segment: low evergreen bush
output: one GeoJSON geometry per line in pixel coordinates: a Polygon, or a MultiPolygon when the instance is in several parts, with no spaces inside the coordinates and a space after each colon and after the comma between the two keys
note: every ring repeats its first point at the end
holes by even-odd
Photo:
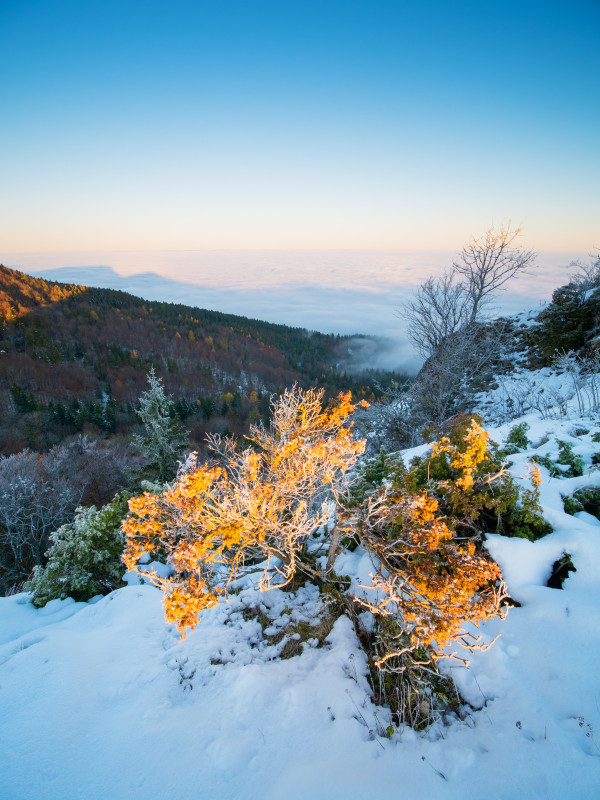
{"type": "Polygon", "coordinates": [[[561,478],[579,477],[583,475],[585,463],[582,457],[573,453],[573,447],[572,443],[556,439],[559,449],[559,453],[555,462],[548,455],[537,457],[536,460],[537,464],[545,467],[549,472],[552,477],[561,478]]]}
{"type": "Polygon", "coordinates": [[[584,507],[580,501],[573,496],[564,496],[563,499],[564,512],[569,515],[573,515],[584,510],[584,507]]]}
{"type": "MultiPolygon", "coordinates": [[[[462,414],[455,417],[447,437],[441,440],[446,442],[445,449],[435,444],[433,454],[413,458],[409,470],[397,471],[393,480],[394,486],[413,493],[428,491],[437,499],[448,526],[455,534],[466,538],[479,537],[485,533],[499,533],[507,536],[525,538],[534,541],[552,532],[552,526],[543,518],[539,497],[541,477],[535,463],[532,468],[532,489],[521,490],[511,475],[505,471],[504,451],[482,435],[479,440],[479,449],[476,454],[469,442],[469,431],[481,424],[481,417],[462,414]],[[467,487],[460,479],[460,471],[466,462],[471,462],[471,483],[467,487]],[[447,448],[452,448],[456,455],[450,459],[447,448]]],[[[522,426],[514,426],[517,430],[513,438],[522,441],[525,431],[522,426]]]]}
{"type": "Polygon", "coordinates": [[[46,565],[36,567],[32,577],[25,587],[33,593],[33,604],[43,608],[50,600],[71,597],[78,601],[86,601],[99,594],[105,595],[120,586],[125,569],[122,561],[125,539],[120,529],[121,523],[128,510],[128,493],[124,492],[119,494],[108,504],[99,509],[92,506],[88,508],[78,507],[74,521],[64,525],[50,536],[52,544],[47,553],[48,561],[46,565]]]}
{"type": "Polygon", "coordinates": [[[580,507],[576,509],[579,511],[583,510],[599,519],[600,519],[600,489],[591,487],[589,488],[581,489],[575,492],[571,499],[574,503],[578,503],[580,507]]]}
{"type": "Polygon", "coordinates": [[[527,437],[526,432],[529,428],[528,423],[524,422],[512,427],[506,439],[506,446],[503,451],[508,455],[525,450],[529,447],[531,443],[527,437]]]}

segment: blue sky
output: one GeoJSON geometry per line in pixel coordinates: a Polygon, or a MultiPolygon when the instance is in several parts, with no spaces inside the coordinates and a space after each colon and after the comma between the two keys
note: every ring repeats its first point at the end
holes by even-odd
{"type": "Polygon", "coordinates": [[[3,65],[0,95],[3,122],[0,131],[0,249],[9,252],[88,250],[228,249],[457,249],[472,235],[508,218],[524,225],[527,244],[546,251],[587,251],[600,244],[598,224],[600,3],[596,0],[526,2],[432,2],[322,2],[282,0],[275,2],[169,2],[0,0],[3,65]]]}

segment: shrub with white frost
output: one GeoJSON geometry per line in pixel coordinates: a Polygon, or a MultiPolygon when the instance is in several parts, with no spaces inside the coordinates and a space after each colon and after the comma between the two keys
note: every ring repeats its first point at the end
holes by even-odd
{"type": "Polygon", "coordinates": [[[107,594],[120,586],[125,569],[121,560],[125,541],[120,529],[122,520],[128,509],[127,503],[129,495],[124,492],[115,496],[112,502],[97,510],[94,506],[87,508],[79,507],[72,523],[65,524],[50,536],[52,544],[46,554],[49,560],[45,566],[37,566],[26,588],[33,593],[33,603],[40,608],[44,606],[52,599],[71,597],[79,601],[86,601],[99,594],[107,594]]]}

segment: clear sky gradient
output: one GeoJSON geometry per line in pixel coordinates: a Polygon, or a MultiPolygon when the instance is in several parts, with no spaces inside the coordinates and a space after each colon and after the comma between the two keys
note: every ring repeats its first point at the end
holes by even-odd
{"type": "Polygon", "coordinates": [[[524,226],[527,244],[539,250],[587,252],[600,244],[598,188],[600,184],[600,2],[596,0],[411,1],[233,0],[153,2],[149,0],[0,0],[2,63],[0,86],[0,251],[250,249],[458,249],[472,235],[508,218],[524,226]]]}

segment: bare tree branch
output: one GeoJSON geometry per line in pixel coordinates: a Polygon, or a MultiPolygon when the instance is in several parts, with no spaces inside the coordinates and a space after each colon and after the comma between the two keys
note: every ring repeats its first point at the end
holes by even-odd
{"type": "Polygon", "coordinates": [[[453,273],[464,277],[470,298],[470,322],[477,321],[482,306],[489,303],[491,295],[501,288],[516,274],[527,271],[533,264],[537,254],[532,250],[527,250],[514,244],[522,232],[521,226],[513,230],[510,221],[496,229],[493,225],[480,237],[474,237],[462,250],[458,261],[453,262],[453,273]]]}
{"type": "Polygon", "coordinates": [[[470,313],[470,294],[465,284],[457,280],[454,272],[450,271],[437,278],[430,277],[420,287],[414,300],[406,304],[398,315],[408,321],[408,335],[420,355],[426,358],[432,355],[445,339],[463,327],[468,321],[470,313]]]}

